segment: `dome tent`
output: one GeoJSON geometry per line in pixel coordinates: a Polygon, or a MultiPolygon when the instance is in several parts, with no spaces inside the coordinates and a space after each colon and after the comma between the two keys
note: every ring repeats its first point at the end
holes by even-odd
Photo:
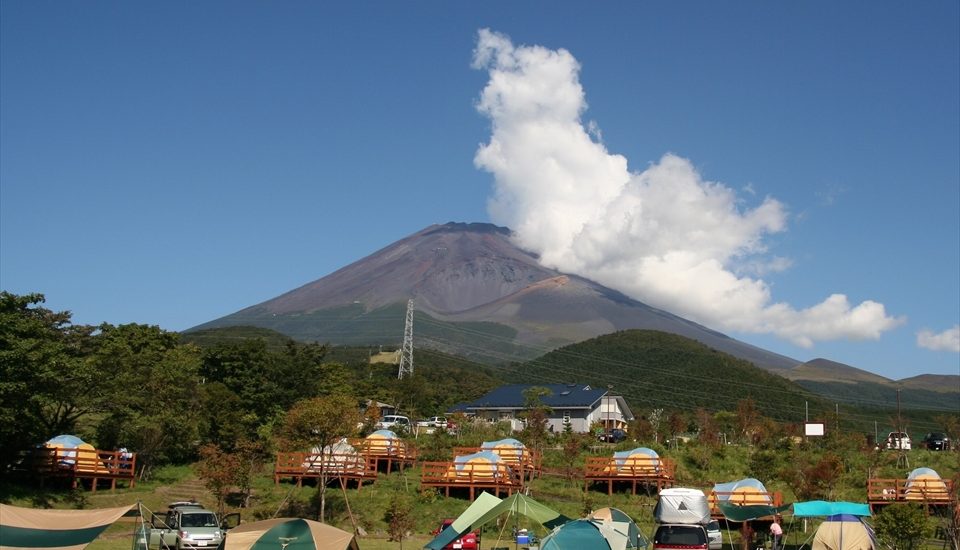
{"type": "Polygon", "coordinates": [[[937,472],[931,468],[922,467],[914,469],[909,475],[904,487],[904,499],[909,500],[948,500],[950,497],[945,483],[937,472]]]}
{"type": "Polygon", "coordinates": [[[634,519],[618,508],[606,507],[591,512],[587,518],[600,526],[600,530],[613,550],[628,550],[646,547],[650,542],[643,536],[634,519]]]}
{"type": "Polygon", "coordinates": [[[818,527],[813,539],[812,550],[873,550],[878,547],[872,529],[858,516],[847,514],[840,514],[827,517],[823,523],[818,527]]]}
{"type": "Polygon", "coordinates": [[[654,450],[644,447],[640,447],[633,449],[614,453],[613,457],[615,469],[619,472],[623,472],[627,474],[638,471],[647,472],[655,472],[659,471],[659,456],[654,450]]]}
{"type": "Polygon", "coordinates": [[[746,478],[737,481],[715,484],[709,499],[712,502],[716,501],[725,502],[729,504],[742,505],[748,504],[753,505],[767,505],[771,503],[771,498],[762,482],[754,478],[746,478]]]}
{"type": "Polygon", "coordinates": [[[606,538],[602,535],[600,525],[587,519],[580,519],[571,521],[557,528],[542,539],[540,543],[540,550],[613,550],[606,538]]]}
{"type": "Polygon", "coordinates": [[[455,457],[453,467],[452,465],[449,474],[453,476],[494,477],[500,474],[500,465],[504,463],[503,459],[497,454],[491,451],[481,451],[474,453],[455,457]]]}
{"type": "Polygon", "coordinates": [[[384,429],[375,431],[370,434],[365,438],[364,443],[367,450],[372,454],[394,455],[405,451],[405,443],[394,431],[384,429]]]}

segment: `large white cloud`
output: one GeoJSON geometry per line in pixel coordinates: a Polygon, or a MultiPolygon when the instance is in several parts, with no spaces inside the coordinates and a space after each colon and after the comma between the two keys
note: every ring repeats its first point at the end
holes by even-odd
{"type": "Polygon", "coordinates": [[[960,325],[955,325],[951,328],[939,333],[934,333],[929,330],[922,330],[917,335],[917,345],[923,348],[935,351],[944,351],[960,353],[960,325]]]}
{"type": "Polygon", "coordinates": [[[805,347],[817,340],[846,339],[874,339],[903,321],[887,315],[882,304],[868,300],[854,307],[843,294],[833,294],[821,303],[802,310],[772,300],[769,284],[755,276],[789,267],[789,259],[768,255],[764,237],[786,229],[787,213],[783,204],[769,197],[748,209],[734,190],[722,184],[704,180],[690,161],[669,152],[640,173],[630,172],[626,157],[610,153],[599,139],[600,131],[593,122],[585,124],[581,118],[587,105],[579,77],[579,62],[567,51],[534,46],[514,46],[507,36],[485,29],[480,31],[472,65],[490,74],[476,107],[492,121],[491,139],[476,152],[475,165],[494,174],[495,187],[487,208],[494,222],[513,228],[518,245],[540,254],[543,265],[587,277],[651,304],[717,328],[757,333],[772,333],[805,347]]]}

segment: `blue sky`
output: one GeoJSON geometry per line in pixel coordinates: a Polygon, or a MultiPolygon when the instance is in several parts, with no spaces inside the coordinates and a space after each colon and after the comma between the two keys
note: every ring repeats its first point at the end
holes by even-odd
{"type": "Polygon", "coordinates": [[[525,228],[518,237],[563,269],[576,270],[754,344],[802,360],[825,357],[897,379],[922,373],[960,374],[956,340],[960,313],[960,18],[955,1],[903,2],[610,2],[593,5],[570,2],[343,2],[78,3],[7,1],[0,8],[0,288],[17,293],[42,292],[49,308],[71,310],[75,323],[148,323],[179,331],[267,299],[325,275],[433,222],[487,221],[525,228]],[[548,218],[554,207],[577,205],[583,192],[591,193],[573,228],[548,218]],[[559,159],[558,174],[580,186],[564,196],[556,179],[537,181],[545,162],[559,159]],[[530,100],[519,91],[543,84],[582,95],[530,100]],[[680,186],[700,197],[674,213],[680,186]],[[607,218],[644,220],[644,228],[600,224],[607,218]],[[494,143],[501,158],[480,155],[494,143]],[[495,57],[477,59],[483,43],[495,57]],[[706,242],[680,232],[692,227],[706,242]],[[671,248],[664,235],[685,241],[671,248]]]}

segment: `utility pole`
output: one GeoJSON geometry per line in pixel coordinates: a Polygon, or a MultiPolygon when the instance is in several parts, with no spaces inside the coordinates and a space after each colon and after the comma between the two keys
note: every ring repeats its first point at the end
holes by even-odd
{"type": "Polygon", "coordinates": [[[402,379],[405,374],[412,376],[414,371],[413,352],[413,323],[414,303],[413,299],[408,299],[403,342],[400,357],[400,361],[398,373],[398,379],[402,379]]]}
{"type": "Polygon", "coordinates": [[[909,468],[909,460],[905,449],[904,448],[904,432],[901,411],[901,402],[900,397],[901,391],[898,387],[897,392],[897,440],[898,456],[897,467],[906,469],[909,468]]]}

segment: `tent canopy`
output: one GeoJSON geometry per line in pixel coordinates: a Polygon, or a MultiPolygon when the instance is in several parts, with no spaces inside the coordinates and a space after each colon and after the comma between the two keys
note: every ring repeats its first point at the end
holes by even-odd
{"type": "Polygon", "coordinates": [[[297,518],[278,518],[269,520],[243,524],[231,530],[225,540],[225,550],[359,550],[355,538],[352,534],[332,526],[310,520],[297,518]]]}
{"type": "Polygon", "coordinates": [[[518,514],[528,517],[548,529],[567,523],[568,518],[536,501],[519,493],[514,494],[506,499],[501,500],[484,491],[471,506],[452,523],[424,547],[431,550],[439,550],[464,533],[480,527],[505,513],[518,514]]]}
{"type": "Polygon", "coordinates": [[[831,516],[842,514],[857,516],[871,516],[869,505],[865,504],[849,502],[832,502],[817,500],[818,501],[797,502],[793,504],[793,514],[797,517],[826,516],[831,516]]]}
{"type": "Polygon", "coordinates": [[[749,521],[765,517],[774,516],[790,508],[791,504],[779,506],[761,505],[738,505],[718,500],[717,505],[727,520],[737,522],[749,521]]]}
{"type": "Polygon", "coordinates": [[[107,509],[85,510],[59,510],[23,508],[0,504],[0,545],[5,550],[14,549],[81,550],[100,535],[105,529],[131,509],[133,505],[107,509]]]}

